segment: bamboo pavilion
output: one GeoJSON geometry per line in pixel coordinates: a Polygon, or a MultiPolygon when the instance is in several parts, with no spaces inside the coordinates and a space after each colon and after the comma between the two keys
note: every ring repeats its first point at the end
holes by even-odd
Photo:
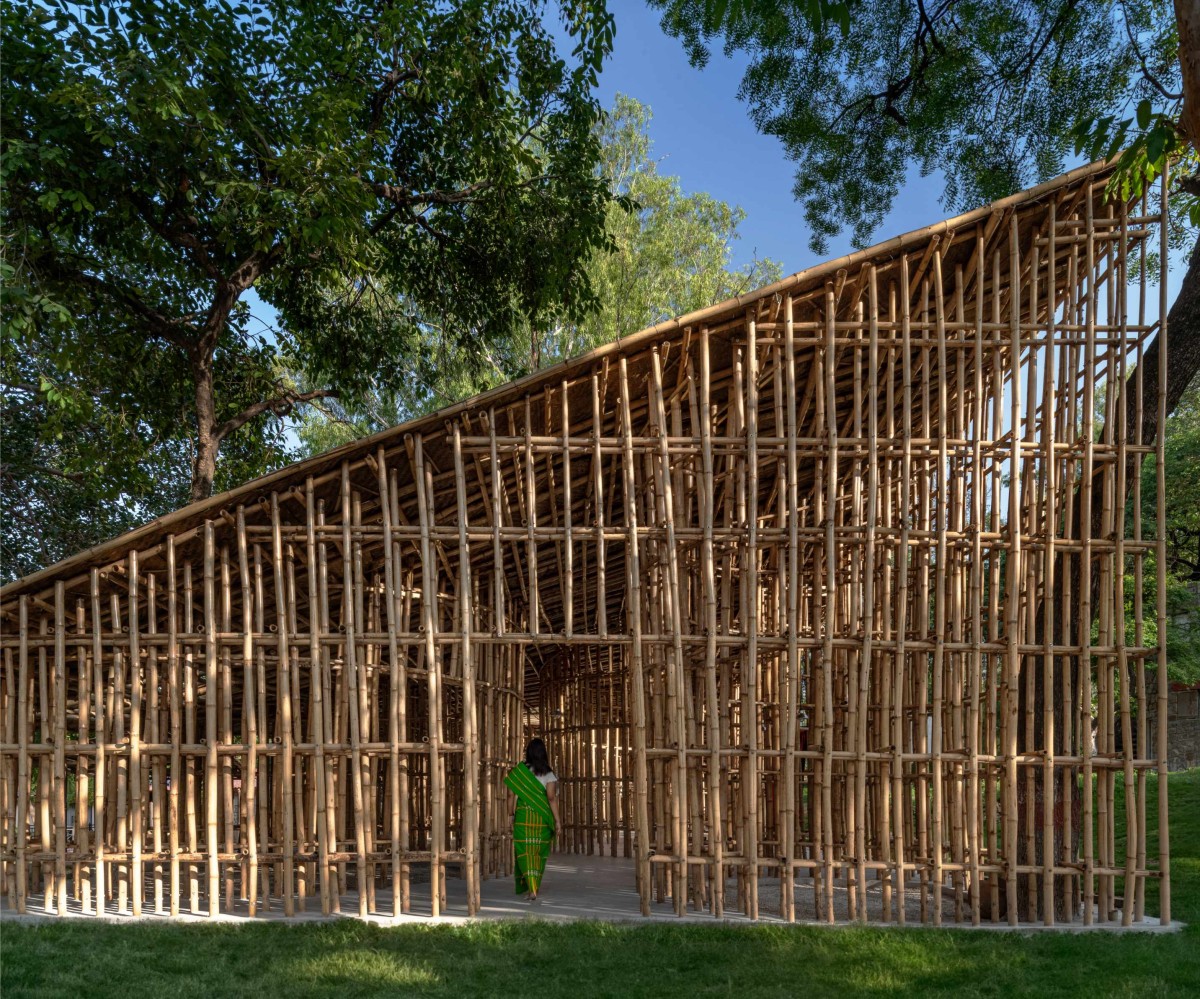
{"type": "Polygon", "coordinates": [[[184,508],[0,590],[0,891],[9,910],[96,913],[407,913],[418,897],[434,917],[444,910],[447,878],[463,878],[472,915],[484,880],[511,873],[510,808],[502,778],[534,733],[545,738],[561,782],[561,852],[624,857],[641,907],[794,919],[801,899],[824,921],[909,921],[942,922],[1132,922],[1149,908],[1170,921],[1168,848],[1164,781],[1155,816],[1147,816],[1147,776],[1165,767],[1165,710],[1148,731],[1148,697],[1165,697],[1163,562],[1141,520],[1143,466],[1162,468],[1162,442],[1142,444],[1142,414],[1165,403],[1141,362],[1166,313],[1154,261],[1165,245],[1156,195],[1124,203],[1105,196],[1110,168],[1098,163],[992,205],[807,269],[754,292],[656,326],[444,410],[307,460],[184,508]]]}

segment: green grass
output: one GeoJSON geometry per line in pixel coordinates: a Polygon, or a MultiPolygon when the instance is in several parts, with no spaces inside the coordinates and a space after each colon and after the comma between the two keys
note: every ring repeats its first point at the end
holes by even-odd
{"type": "MultiPolygon", "coordinates": [[[[1173,916],[1190,924],[1183,933],[1167,935],[1021,934],[942,930],[902,930],[763,926],[749,927],[518,923],[386,928],[351,921],[293,926],[278,923],[239,925],[121,925],[66,922],[4,926],[0,932],[0,990],[4,997],[258,997],[481,996],[506,995],[591,997],[596,996],[794,996],[798,995],[1113,996],[1200,995],[1200,769],[1171,776],[1173,916]]],[[[1150,816],[1155,814],[1155,780],[1150,778],[1150,816]]]]}

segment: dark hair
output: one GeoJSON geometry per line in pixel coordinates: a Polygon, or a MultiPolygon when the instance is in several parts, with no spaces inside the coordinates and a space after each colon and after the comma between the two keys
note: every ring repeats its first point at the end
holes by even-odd
{"type": "Polygon", "coordinates": [[[543,776],[551,770],[546,747],[542,739],[535,738],[529,742],[525,754],[525,764],[538,776],[543,776]]]}

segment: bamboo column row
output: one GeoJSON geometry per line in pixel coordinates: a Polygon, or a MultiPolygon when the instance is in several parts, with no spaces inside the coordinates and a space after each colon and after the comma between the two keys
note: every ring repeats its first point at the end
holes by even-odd
{"type": "Polygon", "coordinates": [[[1148,670],[1165,691],[1163,650],[1146,626],[1151,590],[1163,614],[1160,545],[1141,518],[1143,491],[1161,488],[1162,452],[1141,442],[1146,347],[1163,332],[1149,297],[1147,248],[1156,221],[1147,203],[1111,204],[1093,180],[1055,191],[1033,210],[1006,209],[779,294],[762,295],[706,322],[596,358],[362,446],[159,536],[150,546],[4,602],[0,694],[0,876],[8,906],[58,912],[443,913],[454,896],[476,913],[483,879],[511,873],[510,799],[502,778],[535,732],[546,737],[563,796],[559,850],[629,859],[641,906],[825,921],[1130,922],[1153,910],[1169,919],[1168,843],[1148,839],[1147,775],[1163,769],[1165,712],[1155,733],[1147,727],[1148,670]]]}
{"type": "Polygon", "coordinates": [[[224,524],[209,522],[183,545],[168,537],[156,568],[133,552],[123,565],[90,573],[86,589],[69,600],[61,584],[47,613],[27,597],[18,601],[18,631],[4,658],[5,776],[5,888],[10,906],[24,912],[33,894],[46,912],[206,914],[352,910],[396,914],[412,911],[415,882],[429,912],[445,904],[439,876],[448,866],[476,887],[479,876],[507,871],[512,849],[500,778],[520,747],[523,675],[520,651],[497,645],[475,650],[465,664],[460,649],[418,642],[422,619],[448,631],[465,607],[486,607],[490,582],[480,582],[472,599],[423,583],[419,560],[396,539],[370,551],[359,536],[366,508],[382,521],[384,536],[398,508],[388,500],[397,477],[380,456],[377,494],[352,488],[347,464],[327,509],[312,480],[290,497],[301,517],[285,526],[278,493],[269,498],[270,522],[252,526],[243,507],[224,524]],[[464,788],[471,783],[474,806],[464,811],[464,788]]]}
{"type": "MultiPolygon", "coordinates": [[[[1142,592],[1151,542],[1141,525],[1142,466],[1154,455],[1125,429],[1142,412],[1140,359],[1158,327],[1146,321],[1145,229],[1148,213],[1065,199],[1050,206],[1045,227],[1023,233],[1014,216],[965,234],[966,254],[929,251],[751,312],[721,333],[722,371],[713,376],[713,330],[693,330],[670,368],[662,361],[677,345],[656,349],[619,399],[628,524],[637,523],[639,586],[624,595],[630,634],[626,670],[641,695],[632,707],[627,776],[644,755],[647,811],[638,820],[643,900],[722,913],[730,906],[757,917],[767,893],[773,915],[860,920],[1101,922],[1144,918],[1146,885],[1161,881],[1166,859],[1146,852],[1145,777],[1160,764],[1146,728],[1146,675],[1160,653],[1143,639],[1142,592]],[[1122,779],[1128,847],[1118,850],[1115,808],[1122,779]]],[[[567,828],[588,828],[601,785],[571,766],[598,745],[587,664],[568,648],[542,678],[541,724],[572,776],[564,811],[567,828]]],[[[563,420],[562,440],[580,432],[563,420]]],[[[1158,913],[1170,912],[1160,884],[1158,913]]]]}

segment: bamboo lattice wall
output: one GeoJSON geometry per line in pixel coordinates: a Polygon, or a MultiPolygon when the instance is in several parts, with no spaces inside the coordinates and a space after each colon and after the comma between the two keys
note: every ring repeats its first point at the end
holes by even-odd
{"type": "Polygon", "coordinates": [[[8,906],[95,912],[339,911],[407,913],[418,895],[435,916],[445,908],[447,874],[462,875],[474,914],[482,879],[510,872],[509,802],[501,778],[533,733],[545,735],[563,784],[562,850],[633,857],[641,903],[795,918],[802,907],[824,920],[1140,920],[1148,893],[1169,920],[1167,840],[1147,841],[1146,778],[1165,762],[1165,727],[1147,731],[1146,674],[1166,666],[1146,622],[1164,614],[1162,577],[1153,609],[1142,596],[1156,542],[1141,527],[1141,468],[1163,456],[1139,438],[1144,398],[1140,360],[1165,311],[1145,259],[1160,246],[1157,208],[1104,200],[1105,169],[1093,166],[1004,202],[817,268],[187,509],[3,590],[1,873],[8,906]],[[1135,394],[1137,426],[1127,426],[1126,394],[1135,394]],[[1129,836],[1117,840],[1118,802],[1129,836]]]}

